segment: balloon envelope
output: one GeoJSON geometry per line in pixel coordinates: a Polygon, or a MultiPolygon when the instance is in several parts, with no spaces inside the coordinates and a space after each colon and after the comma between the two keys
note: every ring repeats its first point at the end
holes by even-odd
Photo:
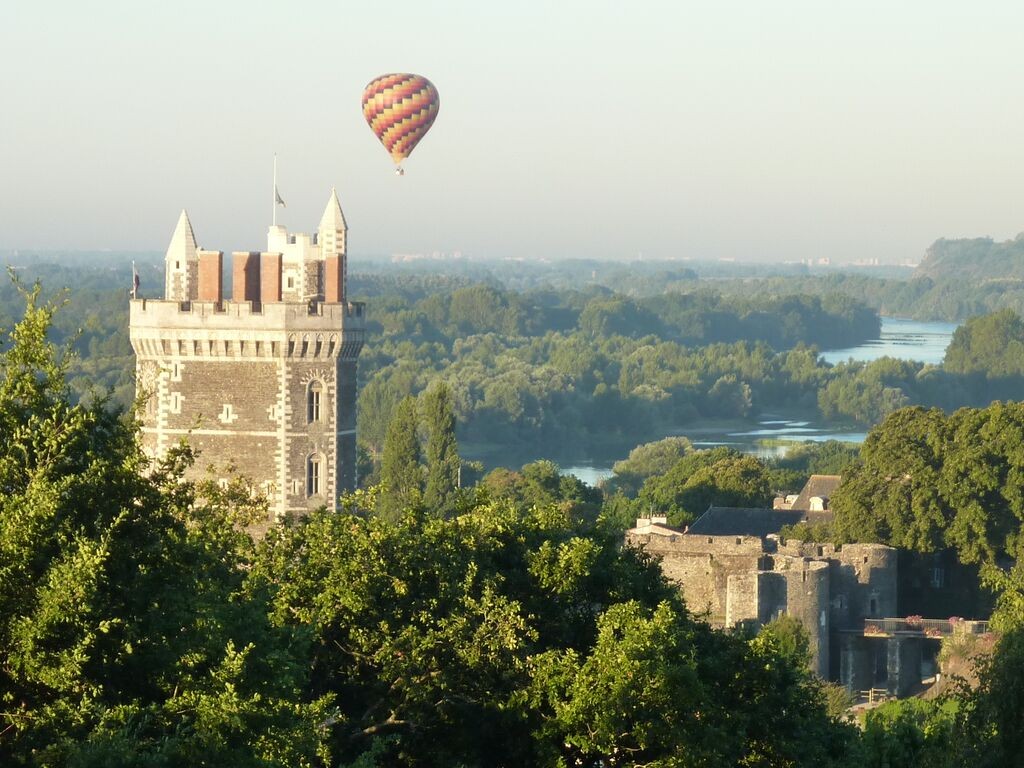
{"type": "Polygon", "coordinates": [[[365,87],[362,99],[363,114],[371,129],[392,157],[395,163],[399,163],[409,155],[433,124],[439,110],[439,95],[433,84],[422,76],[404,73],[378,76],[365,87]]]}

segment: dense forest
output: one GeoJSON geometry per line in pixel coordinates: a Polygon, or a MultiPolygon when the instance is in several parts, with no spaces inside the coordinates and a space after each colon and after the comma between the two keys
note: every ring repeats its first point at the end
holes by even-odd
{"type": "Polygon", "coordinates": [[[1024,232],[1011,241],[996,242],[990,238],[940,239],[931,246],[915,272],[915,276],[926,277],[936,280],[955,279],[979,282],[1009,280],[1024,280],[1024,232]]]}
{"type": "MultiPolygon", "coordinates": [[[[1015,396],[1024,375],[1024,325],[1009,309],[971,320],[958,331],[945,364],[937,366],[891,359],[831,366],[819,359],[818,350],[852,345],[878,335],[879,319],[863,298],[877,278],[861,276],[791,277],[769,290],[773,280],[698,280],[688,275],[689,291],[630,296],[593,284],[576,289],[509,290],[484,273],[444,275],[400,266],[382,273],[353,273],[349,284],[353,297],[368,302],[368,341],[360,359],[359,436],[365,455],[377,463],[393,410],[404,397],[424,393],[434,381],[445,381],[452,389],[459,434],[466,456],[492,465],[516,465],[539,455],[561,460],[622,457],[633,445],[687,430],[710,419],[743,422],[764,412],[800,414],[834,424],[871,426],[902,406],[919,405],[951,410],[1015,396]],[[822,296],[803,291],[816,280],[822,296]]],[[[41,277],[50,296],[62,296],[67,304],[55,319],[54,338],[76,352],[68,367],[69,382],[76,397],[112,394],[115,404],[128,405],[134,393],[133,360],[126,330],[128,266],[54,266],[39,263],[17,270],[23,285],[41,277]],[[55,286],[74,286],[61,294],[55,286]]],[[[13,282],[0,285],[0,327],[10,327],[21,300],[13,282]]],[[[147,264],[144,286],[154,293],[162,281],[157,266],[147,264]]],[[[376,476],[368,463],[364,477],[376,476]]]]}
{"type": "MultiPolygon", "coordinates": [[[[878,318],[872,311],[841,296],[823,299],[802,296],[725,298],[711,291],[633,299],[604,290],[519,292],[435,276],[353,275],[351,293],[368,301],[368,342],[360,360],[359,420],[361,441],[371,455],[378,455],[393,409],[403,397],[425,391],[432,380],[447,380],[453,387],[461,438],[495,461],[533,452],[542,440],[553,457],[579,450],[580,441],[613,455],[651,436],[653,431],[704,416],[743,418],[765,406],[788,405],[814,408],[817,378],[803,369],[820,367],[810,346],[845,346],[878,335],[878,318]],[[487,447],[502,446],[497,457],[487,447]]],[[[52,269],[41,265],[18,273],[23,284],[45,274],[47,286],[74,285],[55,328],[56,340],[69,343],[77,355],[69,367],[70,385],[77,396],[113,393],[114,401],[125,406],[133,395],[133,365],[127,337],[126,291],[109,286],[131,278],[128,271],[52,269]]],[[[0,286],[0,323],[10,323],[19,301],[15,284],[0,286]]]]}

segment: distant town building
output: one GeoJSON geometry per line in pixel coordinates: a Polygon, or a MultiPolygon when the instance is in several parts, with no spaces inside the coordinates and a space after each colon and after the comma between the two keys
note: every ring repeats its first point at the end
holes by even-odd
{"type": "Polygon", "coordinates": [[[159,458],[183,439],[200,452],[195,474],[205,474],[210,465],[225,480],[228,465],[252,479],[270,500],[273,519],[325,506],[336,509],[339,494],[356,487],[356,364],[365,336],[364,306],[346,300],[347,226],[336,192],[332,192],[315,234],[289,234],[284,226],[270,226],[266,252],[234,252],[231,257],[231,298],[224,296],[223,252],[199,248],[188,216],[183,210],[166,254],[164,299],[134,297],[130,303],[130,336],[137,362],[137,390],[144,399],[142,434],[146,452],[159,458]]]}

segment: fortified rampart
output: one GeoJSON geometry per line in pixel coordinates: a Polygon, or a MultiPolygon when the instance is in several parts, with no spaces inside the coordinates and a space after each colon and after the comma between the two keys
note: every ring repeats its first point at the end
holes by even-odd
{"type": "Polygon", "coordinates": [[[762,540],[758,537],[742,536],[697,536],[675,531],[665,532],[637,533],[636,529],[627,533],[627,541],[642,547],[651,554],[659,556],[662,570],[668,579],[682,586],[687,604],[691,611],[706,618],[712,624],[724,626],[726,622],[726,595],[730,577],[758,570],[758,564],[765,553],[762,540]]]}
{"type": "Polygon", "coordinates": [[[665,577],[679,585],[689,608],[716,626],[732,627],[742,623],[759,626],[784,613],[799,619],[810,637],[817,671],[823,676],[839,678],[839,631],[854,628],[866,618],[895,614],[897,581],[896,550],[883,545],[855,544],[838,547],[828,544],[781,543],[776,536],[734,536],[693,534],[666,525],[663,518],[639,519],[637,527],[627,532],[626,541],[658,557],[665,577]]]}

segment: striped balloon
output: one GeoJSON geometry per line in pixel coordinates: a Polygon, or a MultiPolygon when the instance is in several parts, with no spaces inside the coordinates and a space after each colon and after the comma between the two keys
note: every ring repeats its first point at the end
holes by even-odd
{"type": "Polygon", "coordinates": [[[433,124],[439,110],[439,95],[433,84],[422,76],[411,74],[388,74],[376,78],[366,86],[362,99],[363,114],[370,127],[397,164],[406,159],[433,124]]]}

